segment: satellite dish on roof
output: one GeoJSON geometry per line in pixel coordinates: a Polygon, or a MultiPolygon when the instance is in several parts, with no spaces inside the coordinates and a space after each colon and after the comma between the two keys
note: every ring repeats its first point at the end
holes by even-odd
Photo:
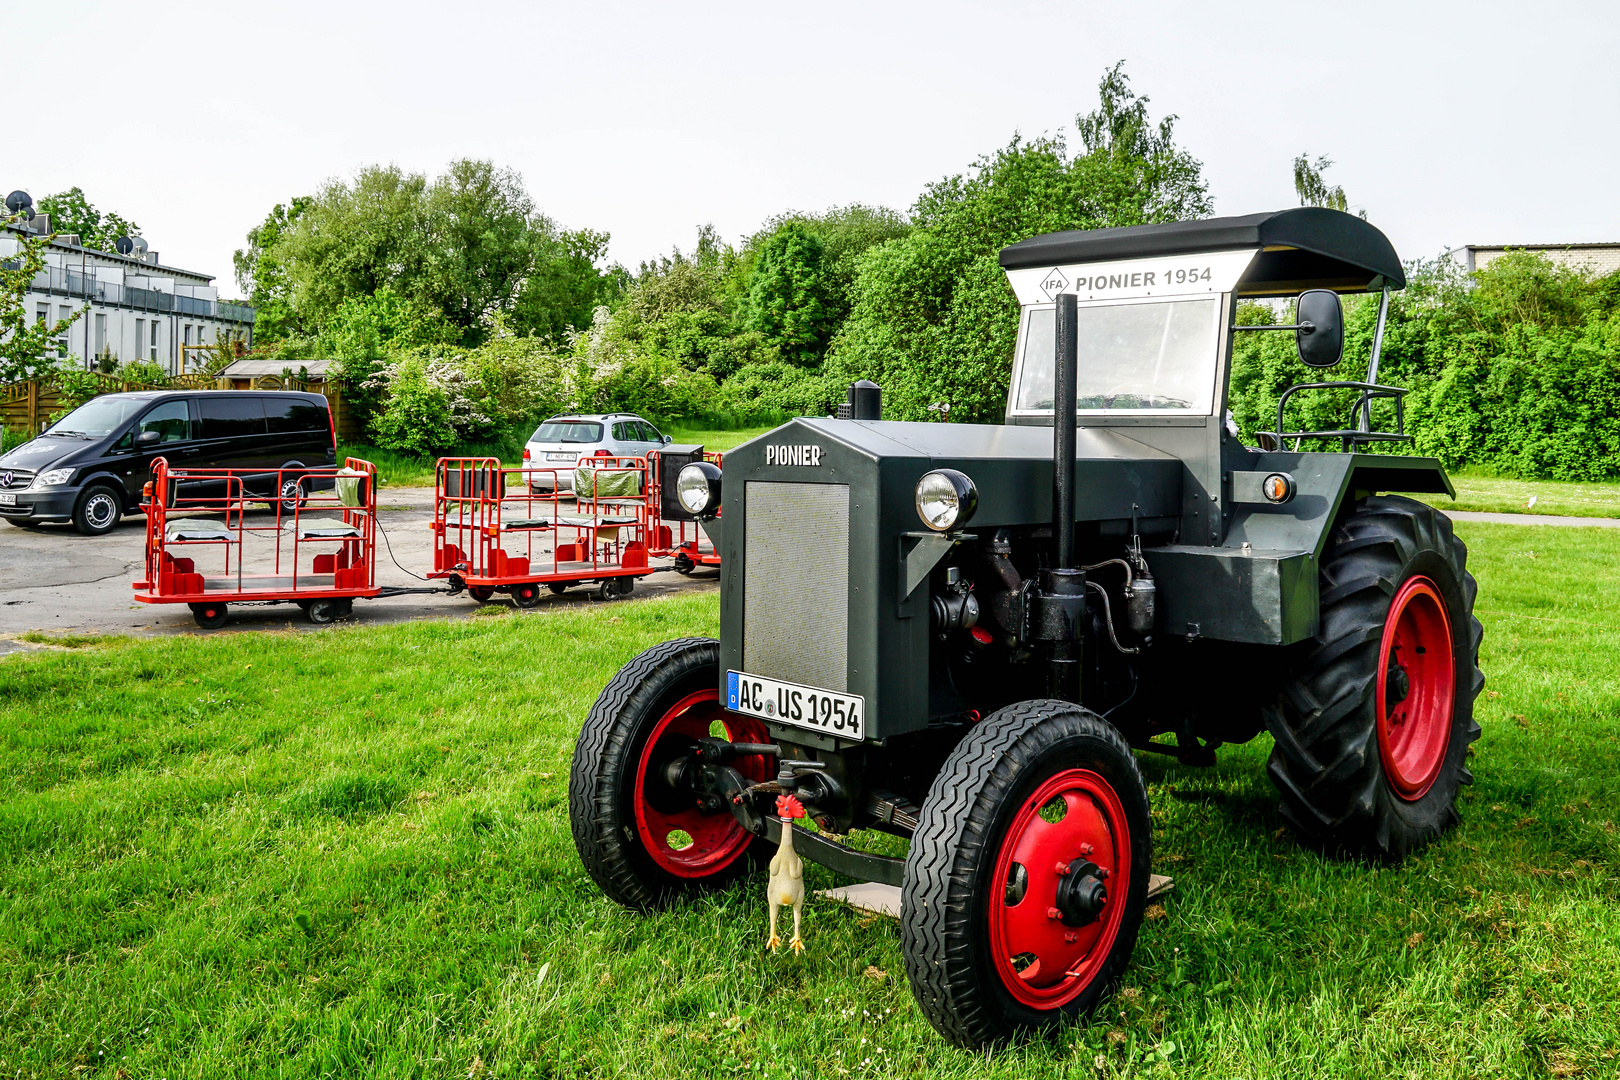
{"type": "Polygon", "coordinates": [[[7,210],[15,214],[21,214],[25,220],[33,220],[33,203],[31,197],[27,192],[20,190],[15,190],[7,196],[5,203],[7,210]]]}
{"type": "Polygon", "coordinates": [[[143,237],[138,235],[128,239],[132,247],[133,254],[137,256],[144,255],[148,250],[148,244],[143,237]]]}
{"type": "Polygon", "coordinates": [[[132,252],[134,248],[133,241],[127,236],[120,236],[115,240],[114,247],[115,251],[120,255],[129,256],[132,252]]]}

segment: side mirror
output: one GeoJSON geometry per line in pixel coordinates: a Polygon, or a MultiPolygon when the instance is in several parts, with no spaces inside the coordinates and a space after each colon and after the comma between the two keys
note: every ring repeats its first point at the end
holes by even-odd
{"type": "Polygon", "coordinates": [[[162,433],[155,430],[146,430],[138,433],[135,439],[135,444],[138,448],[142,448],[156,445],[162,441],[162,433]]]}
{"type": "Polygon", "coordinates": [[[661,437],[662,444],[666,445],[671,444],[673,440],[671,436],[666,434],[661,437]]]}
{"type": "Polygon", "coordinates": [[[1327,368],[1336,365],[1342,359],[1344,339],[1343,311],[1338,295],[1330,290],[1309,290],[1298,296],[1296,316],[1296,344],[1300,361],[1313,368],[1327,368]]]}

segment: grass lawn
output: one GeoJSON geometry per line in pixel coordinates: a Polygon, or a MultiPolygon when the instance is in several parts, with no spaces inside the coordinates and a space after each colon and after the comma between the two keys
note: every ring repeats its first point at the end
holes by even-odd
{"type": "MultiPolygon", "coordinates": [[[[1148,759],[1158,870],[1175,875],[1176,891],[1150,915],[1122,989],[1089,1024],[986,1057],[946,1048],[913,1008],[893,922],[812,900],[804,957],[766,955],[763,879],[658,915],[633,915],[604,900],[577,863],[566,819],[566,776],[578,722],[609,673],[638,650],[667,637],[716,630],[714,596],[313,634],[243,633],[100,644],[0,658],[0,1075],[22,1077],[425,1076],[1056,1077],[1382,1077],[1615,1076],[1620,1069],[1620,571],[1620,533],[1470,524],[1488,681],[1462,827],[1396,869],[1330,861],[1300,848],[1283,829],[1263,769],[1266,744],[1227,749],[1213,770],[1148,759]]],[[[839,880],[812,866],[813,888],[839,880]]]]}
{"type": "Polygon", "coordinates": [[[1529,481],[1500,478],[1465,471],[1451,474],[1458,495],[1454,502],[1443,496],[1417,496],[1440,508],[1456,510],[1620,518],[1620,482],[1529,481]],[[1532,497],[1536,500],[1533,507],[1528,505],[1532,497]]]}
{"type": "Polygon", "coordinates": [[[729,430],[713,430],[672,426],[666,426],[660,430],[672,437],[676,443],[700,444],[709,452],[723,452],[779,426],[774,424],[729,430]]]}

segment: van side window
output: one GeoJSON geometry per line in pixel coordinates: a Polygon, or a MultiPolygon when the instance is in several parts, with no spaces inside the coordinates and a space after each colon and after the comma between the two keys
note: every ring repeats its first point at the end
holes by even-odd
{"type": "Polygon", "coordinates": [[[188,402],[182,399],[165,402],[148,411],[138,422],[135,431],[137,435],[147,431],[159,432],[163,444],[185,441],[190,438],[190,420],[188,402]]]}
{"type": "Polygon", "coordinates": [[[201,439],[208,440],[265,434],[267,428],[262,399],[256,396],[239,396],[221,392],[197,397],[201,421],[201,439]]]}
{"type": "Polygon", "coordinates": [[[306,400],[293,398],[264,398],[263,402],[269,430],[271,434],[318,432],[326,433],[330,427],[326,410],[306,400]]]}

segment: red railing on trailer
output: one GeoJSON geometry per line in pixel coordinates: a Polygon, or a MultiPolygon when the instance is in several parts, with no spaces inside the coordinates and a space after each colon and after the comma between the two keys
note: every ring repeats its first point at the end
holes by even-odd
{"type": "Polygon", "coordinates": [[[230,603],[299,603],[315,623],[328,622],[347,613],[355,598],[375,597],[380,591],[375,581],[376,469],[370,462],[349,457],[342,466],[268,470],[174,468],[161,457],[155,461],[143,508],[146,518],[145,579],[132,583],[139,603],[189,605],[199,626],[211,630],[224,624],[230,603]],[[222,560],[218,573],[199,572],[196,561],[213,548],[222,560]],[[247,517],[249,503],[265,503],[273,507],[273,517],[247,517]],[[303,492],[296,500],[282,500],[277,493],[294,480],[303,492]]]}
{"type": "Polygon", "coordinates": [[[429,577],[445,579],[482,603],[500,592],[508,593],[520,608],[537,604],[542,586],[557,594],[572,586],[595,583],[601,599],[616,599],[632,591],[634,579],[654,572],[648,561],[649,507],[646,458],[598,455],[581,459],[579,469],[589,469],[590,487],[582,490],[576,468],[504,468],[495,458],[443,458],[437,463],[434,506],[434,565],[429,577]],[[576,491],[561,491],[561,473],[574,473],[576,491]],[[538,481],[549,481],[549,488],[537,491],[538,481]]]}
{"type": "MultiPolygon", "coordinates": [[[[701,567],[719,567],[722,558],[698,522],[681,509],[673,491],[666,489],[667,476],[662,451],[653,451],[648,503],[652,517],[649,529],[649,556],[657,558],[674,558],[673,569],[684,576],[701,567]]],[[[701,459],[722,467],[724,454],[703,452],[701,459]]],[[[694,454],[678,456],[682,467],[698,458],[694,454]]]]}

